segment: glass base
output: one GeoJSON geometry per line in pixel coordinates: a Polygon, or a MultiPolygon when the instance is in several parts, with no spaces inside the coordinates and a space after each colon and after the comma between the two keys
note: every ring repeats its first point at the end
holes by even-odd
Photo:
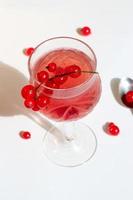
{"type": "Polygon", "coordinates": [[[55,164],[66,167],[71,167],[78,166],[86,162],[92,158],[96,151],[97,145],[97,141],[96,137],[94,133],[87,125],[77,122],[73,122],[61,123],[59,122],[57,127],[52,127],[47,133],[45,137],[43,142],[44,152],[48,159],[55,163],[55,164]],[[59,133],[57,137],[57,130],[58,128],[60,135],[59,133]]]}

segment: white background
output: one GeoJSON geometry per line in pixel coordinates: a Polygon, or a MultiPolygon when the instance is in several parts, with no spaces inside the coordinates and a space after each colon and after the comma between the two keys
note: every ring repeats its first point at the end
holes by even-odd
{"type": "Polygon", "coordinates": [[[111,83],[112,79],[126,76],[133,77],[133,47],[133,5],[132,0],[110,0],[112,1],[102,0],[98,1],[94,0],[66,0],[42,0],[34,1],[4,0],[0,2],[0,100],[0,200],[7,200],[90,200],[108,200],[133,200],[133,194],[133,115],[129,110],[119,105],[113,95],[111,88],[111,83]],[[17,84],[20,85],[26,80],[24,76],[29,78],[27,66],[27,58],[22,54],[22,49],[29,46],[35,46],[42,41],[51,37],[62,35],[76,37],[88,43],[95,51],[98,61],[98,70],[101,76],[103,89],[100,101],[92,113],[80,121],[86,122],[95,131],[98,141],[98,148],[96,153],[92,160],[86,164],[76,168],[62,168],[51,163],[42,153],[42,141],[45,130],[40,127],[32,120],[21,112],[16,110],[12,105],[15,99],[17,84]],[[108,121],[113,121],[119,125],[121,131],[119,137],[112,137],[105,134],[102,127],[108,121]],[[91,26],[92,31],[92,35],[85,37],[78,35],[76,29],[85,25],[91,26]],[[19,130],[27,130],[32,132],[32,139],[25,141],[19,137],[19,130]]]}

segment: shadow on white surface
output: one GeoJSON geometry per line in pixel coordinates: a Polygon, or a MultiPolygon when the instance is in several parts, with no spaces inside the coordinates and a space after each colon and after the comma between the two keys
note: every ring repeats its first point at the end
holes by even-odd
{"type": "MultiPolygon", "coordinates": [[[[50,122],[39,113],[33,112],[32,110],[26,109],[23,105],[23,100],[20,93],[22,87],[28,83],[28,81],[23,74],[16,69],[2,62],[0,62],[0,116],[5,116],[24,115],[30,118],[47,131],[54,127],[52,123],[50,122]]],[[[61,134],[58,129],[56,134],[56,136],[61,135],[61,134]]],[[[57,137],[61,139],[63,137],[57,137]]]]}
{"type": "Polygon", "coordinates": [[[112,93],[114,97],[118,104],[119,103],[122,107],[123,105],[123,104],[120,97],[119,92],[119,88],[120,78],[113,78],[111,81],[110,86],[111,84],[111,87],[112,93]]]}
{"type": "Polygon", "coordinates": [[[20,93],[22,86],[26,84],[28,81],[24,76],[24,75],[14,68],[8,65],[1,62],[0,63],[0,115],[3,116],[10,116],[20,114],[24,114],[24,111],[21,111],[22,105],[22,98],[20,97],[20,93]]]}

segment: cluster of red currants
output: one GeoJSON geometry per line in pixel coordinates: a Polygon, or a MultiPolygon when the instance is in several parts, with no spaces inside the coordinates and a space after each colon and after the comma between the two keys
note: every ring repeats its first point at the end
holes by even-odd
{"type": "Polygon", "coordinates": [[[58,66],[54,63],[49,63],[47,67],[45,68],[49,71],[44,70],[37,73],[37,80],[41,83],[45,83],[45,84],[47,87],[56,88],[58,89],[60,86],[60,85],[65,83],[68,78],[68,76],[73,77],[71,78],[76,78],[80,76],[81,75],[81,71],[80,67],[76,65],[72,65],[65,68],[57,67],[58,66]],[[48,71],[54,74],[54,76],[53,77],[49,77],[49,75],[48,71]]]}
{"type": "MultiPolygon", "coordinates": [[[[24,102],[25,107],[30,108],[34,111],[38,111],[43,108],[48,104],[50,99],[42,93],[40,94],[37,92],[40,86],[43,84],[50,88],[59,89],[61,84],[65,83],[65,82],[68,78],[68,76],[75,78],[79,77],[81,75],[81,71],[80,67],[76,65],[72,65],[65,68],[57,67],[58,66],[54,63],[50,63],[44,68],[47,70],[43,70],[39,72],[36,74],[36,78],[37,80],[40,84],[39,86],[35,88],[33,85],[27,85],[22,88],[21,93],[22,97],[25,99],[24,102]],[[55,75],[52,77],[49,76],[49,72],[53,73],[55,75]]],[[[47,89],[48,94],[50,90],[47,89]]]]}
{"type": "Polygon", "coordinates": [[[21,94],[24,99],[25,99],[24,102],[25,107],[30,108],[34,111],[38,111],[43,108],[48,104],[49,100],[50,99],[42,94],[41,95],[37,95],[37,89],[32,85],[27,85],[23,87],[21,91],[21,94]]]}

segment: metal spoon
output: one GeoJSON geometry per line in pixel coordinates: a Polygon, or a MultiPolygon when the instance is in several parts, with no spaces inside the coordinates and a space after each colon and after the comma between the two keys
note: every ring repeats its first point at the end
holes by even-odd
{"type": "MultiPolygon", "coordinates": [[[[133,91],[133,79],[126,77],[124,79],[123,77],[120,81],[119,86],[119,94],[121,99],[121,101],[123,96],[123,95],[127,93],[129,91],[133,91]]],[[[123,102],[125,106],[130,107],[128,108],[132,108],[126,104],[126,105],[125,104],[123,101],[121,102],[123,102]]]]}

